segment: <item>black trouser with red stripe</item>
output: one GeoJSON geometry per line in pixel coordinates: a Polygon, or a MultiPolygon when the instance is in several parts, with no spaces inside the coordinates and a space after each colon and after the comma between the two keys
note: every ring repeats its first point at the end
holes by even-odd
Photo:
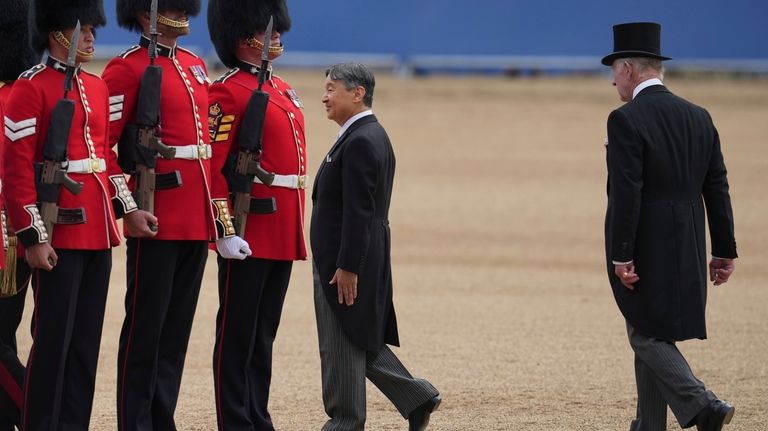
{"type": "Polygon", "coordinates": [[[0,431],[13,431],[14,425],[20,427],[21,423],[20,408],[22,404],[23,395],[24,367],[17,356],[16,334],[24,309],[27,287],[31,274],[31,270],[22,257],[16,260],[16,285],[18,293],[14,296],[6,298],[0,298],[0,431]]]}
{"type": "Polygon", "coordinates": [[[125,300],[126,315],[121,331],[118,356],[117,404],[118,430],[175,430],[174,413],[179,392],[186,353],[208,251],[207,241],[177,241],[128,238],[127,243],[127,288],[125,300]]]}
{"type": "Polygon", "coordinates": [[[91,413],[101,335],[111,267],[111,250],[71,250],[57,249],[58,262],[52,271],[35,270],[32,282],[35,304],[33,319],[33,343],[27,363],[22,419],[24,431],[53,430],[88,430],[91,413]]]}
{"type": "Polygon", "coordinates": [[[247,430],[257,431],[274,429],[267,409],[271,376],[272,350],[292,269],[292,261],[282,261],[248,258],[242,261],[218,257],[219,295],[220,304],[217,317],[217,336],[214,349],[213,364],[218,423],[219,431],[247,430]]]}

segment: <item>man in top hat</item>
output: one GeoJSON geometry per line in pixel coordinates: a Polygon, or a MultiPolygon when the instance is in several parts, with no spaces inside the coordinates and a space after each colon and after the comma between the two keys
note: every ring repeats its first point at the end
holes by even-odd
{"type": "MultiPolygon", "coordinates": [[[[267,408],[271,375],[272,351],[294,260],[304,260],[306,256],[303,227],[306,171],[306,141],[302,105],[295,90],[272,72],[271,64],[263,71],[262,52],[267,49],[270,63],[282,53],[281,34],[289,30],[291,22],[284,0],[210,0],[208,8],[208,20],[210,35],[221,61],[232,69],[211,85],[208,111],[210,139],[214,148],[214,169],[220,170],[223,165],[230,178],[235,174],[234,163],[242,149],[238,144],[249,134],[259,133],[254,128],[259,119],[249,118],[246,113],[252,93],[259,90],[259,74],[264,75],[261,90],[268,95],[267,109],[258,116],[263,122],[261,167],[275,176],[270,185],[265,184],[256,176],[246,176],[245,198],[250,202],[250,213],[234,215],[245,218],[245,238],[254,252],[248,259],[240,260],[218,257],[220,306],[217,317],[217,334],[213,358],[218,424],[220,430],[275,430],[267,408]],[[267,47],[263,44],[270,17],[274,20],[267,47]]],[[[237,192],[237,187],[222,192],[237,192]]]]}
{"type": "Polygon", "coordinates": [[[80,64],[91,60],[94,52],[94,29],[106,23],[100,0],[36,1],[31,2],[30,41],[38,56],[48,49],[47,61],[24,72],[16,82],[5,110],[5,146],[6,200],[9,217],[34,273],[32,286],[35,294],[32,347],[28,358],[23,397],[22,430],[87,429],[90,419],[101,333],[111,265],[111,248],[121,242],[115,217],[135,210],[135,203],[124,190],[125,180],[109,147],[107,137],[109,108],[107,88],[99,77],[81,69],[80,64]],[[73,107],[71,117],[56,108],[59,104],[73,107]],[[63,173],[69,177],[69,185],[59,184],[63,173]],[[66,153],[63,160],[59,158],[62,151],[66,153]]]}
{"type": "MultiPolygon", "coordinates": [[[[22,403],[24,368],[17,355],[16,334],[23,312],[27,285],[29,281],[31,270],[16,246],[17,239],[10,228],[4,206],[3,187],[2,156],[5,138],[5,133],[0,138],[0,207],[2,215],[3,246],[0,250],[0,266],[2,274],[0,280],[0,431],[12,431],[15,426],[21,427],[20,410],[22,403]]],[[[28,16],[29,2],[25,0],[10,0],[5,6],[0,18],[0,120],[4,115],[4,106],[19,75],[37,62],[37,57],[29,46],[28,33],[28,16]]]]}
{"type": "MultiPolygon", "coordinates": [[[[151,131],[176,153],[173,158],[157,157],[154,169],[157,176],[153,213],[135,223],[126,221],[127,251],[127,287],[125,302],[126,313],[121,332],[118,355],[117,400],[118,430],[175,430],[174,412],[179,392],[186,352],[210,241],[219,238],[218,243],[231,252],[226,257],[242,257],[249,252],[246,242],[235,236],[228,210],[225,186],[221,197],[214,193],[213,185],[224,180],[220,172],[211,168],[212,150],[205,121],[208,105],[208,79],[204,61],[193,53],[177,45],[177,38],[190,33],[188,18],[200,12],[200,0],[159,0],[157,22],[157,50],[154,65],[162,70],[159,104],[159,124],[151,131]]],[[[142,77],[149,64],[151,0],[117,0],[117,17],[119,26],[140,33],[139,43],[109,62],[102,75],[110,91],[110,142],[114,145],[121,140],[119,153],[137,146],[137,108],[142,77]]],[[[130,188],[135,191],[137,186],[132,176],[130,188]]]]}
{"type": "Polygon", "coordinates": [[[638,397],[636,418],[632,423],[630,431],[665,430],[667,405],[683,428],[697,425],[700,431],[720,430],[733,416],[734,408],[718,398],[696,378],[675,343],[693,338],[706,339],[705,310],[708,274],[715,286],[726,283],[733,272],[736,253],[733,218],[726,172],[718,134],[707,111],[671,93],[663,84],[662,61],[670,59],[660,54],[660,25],[653,23],[629,23],[614,26],[614,52],[603,58],[602,63],[613,68],[613,84],[626,104],[610,113],[607,124],[608,204],[605,225],[607,269],[615,300],[625,318],[630,344],[635,354],[635,369],[638,397]],[[707,270],[705,243],[705,211],[709,226],[713,257],[707,270]]]}
{"type": "Polygon", "coordinates": [[[392,301],[393,287],[391,275],[389,222],[388,217],[395,171],[395,155],[386,132],[373,114],[372,108],[375,80],[370,70],[362,64],[349,63],[331,66],[326,72],[325,91],[322,98],[328,117],[341,127],[335,143],[325,157],[316,177],[312,194],[313,207],[310,232],[310,240],[313,253],[314,297],[321,362],[323,398],[326,413],[330,418],[323,427],[323,431],[350,430],[364,430],[366,416],[365,378],[370,379],[392,402],[404,418],[408,419],[410,431],[423,431],[427,427],[431,413],[437,409],[441,401],[438,391],[426,380],[413,377],[387,345],[400,346],[394,307],[392,301]]]}

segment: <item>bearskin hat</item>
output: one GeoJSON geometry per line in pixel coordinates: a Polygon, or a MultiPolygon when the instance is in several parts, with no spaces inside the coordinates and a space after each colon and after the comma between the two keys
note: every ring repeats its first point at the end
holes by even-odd
{"type": "Polygon", "coordinates": [[[102,0],[30,0],[30,39],[32,47],[40,56],[48,45],[48,36],[51,31],[56,31],[68,28],[74,28],[78,19],[82,25],[91,25],[95,28],[107,24],[103,8],[102,0]]]}
{"type": "Polygon", "coordinates": [[[38,62],[38,58],[30,47],[28,36],[28,16],[29,4],[28,0],[5,0],[6,4],[0,14],[0,81],[12,81],[17,79],[20,74],[38,62]]]}
{"type": "Polygon", "coordinates": [[[273,30],[283,33],[290,29],[291,22],[285,0],[210,0],[208,6],[208,24],[210,36],[220,60],[228,67],[233,67],[236,63],[235,49],[240,39],[246,38],[266,29],[271,14],[273,18],[273,30]]]}
{"type": "MultiPolygon", "coordinates": [[[[131,31],[138,32],[142,32],[142,28],[137,18],[138,14],[144,12],[149,13],[151,6],[151,0],[117,0],[116,7],[118,25],[131,31]]],[[[189,16],[193,17],[198,15],[201,8],[201,0],[158,0],[158,9],[159,13],[170,10],[183,11],[189,16]]]]}

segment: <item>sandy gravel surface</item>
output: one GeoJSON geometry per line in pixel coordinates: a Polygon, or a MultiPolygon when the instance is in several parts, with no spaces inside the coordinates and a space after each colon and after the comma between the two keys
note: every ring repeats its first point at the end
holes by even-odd
{"type": "MultiPolygon", "coordinates": [[[[393,140],[398,162],[391,216],[396,303],[403,347],[395,351],[415,375],[426,377],[442,392],[444,401],[430,430],[626,430],[635,412],[633,361],[622,319],[611,296],[604,269],[602,224],[605,206],[605,121],[610,110],[621,105],[607,77],[530,79],[436,78],[402,80],[380,73],[373,108],[393,140]]],[[[668,79],[666,84],[676,93],[709,109],[719,129],[730,176],[740,257],[732,282],[710,291],[708,314],[710,340],[685,342],[680,345],[696,373],[715,393],[738,408],[729,431],[765,430],[768,393],[768,318],[767,276],[768,206],[766,195],[768,153],[768,80],[668,79]]],[[[296,263],[276,345],[270,410],[278,430],[318,430],[325,419],[321,401],[319,365],[309,262],[296,263]]],[[[217,303],[215,259],[210,256],[192,335],[176,417],[179,430],[214,430],[215,426],[211,361],[217,303]]],[[[104,332],[91,429],[115,430],[115,384],[117,342],[124,311],[124,246],[116,250],[104,332]]],[[[282,75],[296,87],[306,106],[310,171],[313,175],[333,141],[338,127],[326,119],[320,101],[323,72],[293,72],[282,75]]],[[[369,385],[368,430],[404,430],[408,425],[373,385],[369,385]]],[[[23,356],[29,348],[30,305],[20,332],[23,356]]],[[[669,414],[669,430],[678,428],[669,414]]]]}

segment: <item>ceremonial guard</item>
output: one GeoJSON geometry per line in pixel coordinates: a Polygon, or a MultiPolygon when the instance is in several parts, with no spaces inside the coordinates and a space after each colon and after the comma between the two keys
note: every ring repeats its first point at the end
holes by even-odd
{"type": "Polygon", "coordinates": [[[212,150],[204,120],[208,107],[208,79],[204,61],[188,50],[176,45],[177,38],[189,33],[189,17],[198,15],[200,0],[117,0],[117,19],[121,27],[141,33],[140,42],[109,62],[103,74],[110,95],[110,143],[117,144],[121,168],[132,175],[130,186],[143,217],[125,223],[127,242],[127,288],[125,300],[126,313],[120,337],[117,369],[117,415],[119,430],[175,430],[174,412],[179,392],[186,352],[210,241],[220,238],[218,243],[231,245],[238,255],[247,251],[247,244],[235,236],[224,189],[222,196],[214,195],[212,186],[223,179],[222,173],[211,169],[212,150]]]}
{"type": "Polygon", "coordinates": [[[34,291],[33,344],[28,358],[22,405],[22,430],[85,429],[89,426],[101,334],[111,266],[111,248],[121,241],[115,216],[135,210],[135,204],[125,189],[125,182],[107,142],[109,109],[107,88],[99,77],[81,69],[80,64],[91,60],[94,53],[94,29],[106,23],[100,0],[61,1],[33,0],[31,4],[30,40],[38,55],[48,50],[47,61],[24,72],[16,82],[5,108],[5,180],[6,202],[9,218],[34,272],[32,286],[34,291]]]}
{"type": "Polygon", "coordinates": [[[252,255],[245,260],[227,259],[221,247],[218,256],[219,304],[213,366],[219,430],[275,430],[267,408],[271,376],[272,350],[294,261],[306,259],[303,226],[306,176],[305,167],[306,140],[302,105],[295,90],[273,73],[270,63],[284,51],[279,36],[290,28],[290,19],[284,0],[211,0],[208,7],[208,20],[210,35],[220,59],[231,70],[211,85],[208,112],[210,139],[214,146],[223,146],[224,151],[214,151],[214,169],[223,169],[230,184],[220,192],[231,193],[236,230],[251,246],[252,255]]]}
{"type": "MultiPolygon", "coordinates": [[[[16,334],[23,312],[27,286],[31,272],[16,244],[17,239],[9,225],[4,207],[3,191],[2,150],[5,138],[4,133],[0,138],[0,209],[2,209],[2,231],[3,247],[0,247],[0,333],[0,431],[12,431],[14,426],[21,427],[20,410],[22,402],[22,391],[24,375],[24,367],[17,356],[16,334]]],[[[4,105],[10,95],[13,84],[20,74],[38,62],[36,56],[29,47],[28,34],[28,0],[10,0],[5,5],[0,18],[0,119],[3,118],[4,105]]]]}

